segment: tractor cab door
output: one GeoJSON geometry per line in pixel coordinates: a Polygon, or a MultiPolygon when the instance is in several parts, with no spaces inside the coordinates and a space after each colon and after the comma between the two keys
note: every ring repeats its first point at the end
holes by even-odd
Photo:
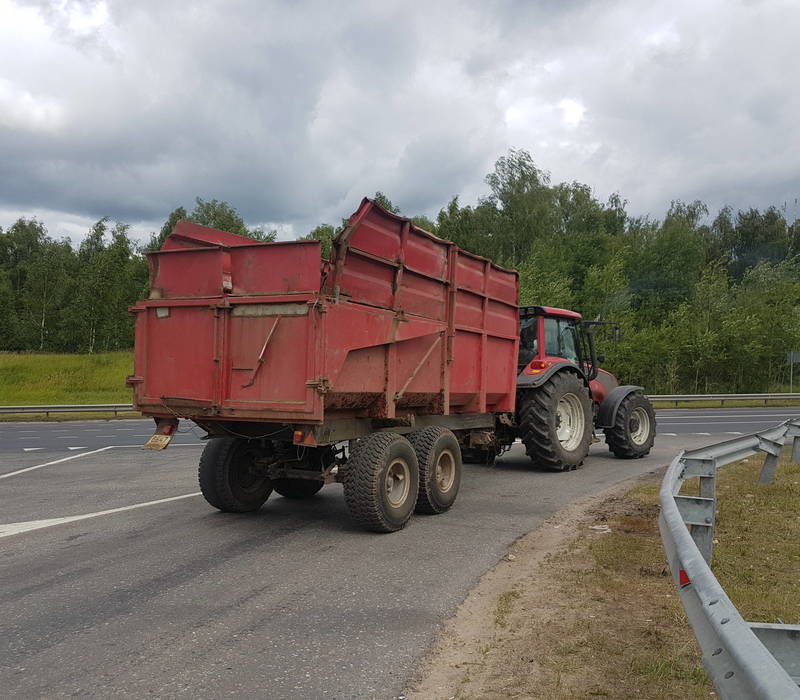
{"type": "Polygon", "coordinates": [[[543,324],[545,347],[545,354],[552,357],[562,358],[578,366],[588,382],[596,376],[596,363],[593,343],[591,336],[579,319],[549,316],[544,318],[543,324]]]}

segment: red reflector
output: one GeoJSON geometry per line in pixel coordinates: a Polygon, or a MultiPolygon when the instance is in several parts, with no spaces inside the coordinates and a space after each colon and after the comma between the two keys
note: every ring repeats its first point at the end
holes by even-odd
{"type": "Polygon", "coordinates": [[[682,568],[679,571],[679,585],[684,586],[689,585],[691,582],[686,572],[682,568]]]}
{"type": "Polygon", "coordinates": [[[546,361],[534,360],[525,368],[524,372],[527,374],[536,374],[550,367],[552,363],[550,361],[546,361]]]}
{"type": "Polygon", "coordinates": [[[302,443],[304,438],[304,431],[300,430],[296,430],[293,434],[293,443],[297,444],[298,443],[302,443]]]}

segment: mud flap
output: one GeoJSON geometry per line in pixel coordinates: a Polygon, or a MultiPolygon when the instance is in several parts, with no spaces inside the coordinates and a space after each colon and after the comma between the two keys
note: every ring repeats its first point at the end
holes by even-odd
{"type": "Polygon", "coordinates": [[[156,450],[163,450],[168,446],[177,430],[179,422],[177,418],[158,418],[156,421],[156,427],[155,432],[148,440],[143,447],[143,449],[156,450]]]}

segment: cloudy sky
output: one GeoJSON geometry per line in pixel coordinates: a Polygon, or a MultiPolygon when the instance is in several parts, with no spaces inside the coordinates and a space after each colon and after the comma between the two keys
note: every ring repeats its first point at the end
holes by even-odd
{"type": "Polygon", "coordinates": [[[155,230],[176,205],[191,206],[195,196],[228,200],[250,223],[279,228],[283,239],[350,214],[363,196],[382,189],[407,214],[435,214],[454,194],[470,204],[487,191],[482,179],[508,147],[527,149],[555,181],[576,180],[590,184],[601,199],[620,191],[633,213],[661,216],[672,199],[703,199],[710,207],[788,205],[788,216],[800,216],[800,84],[797,80],[800,2],[573,0],[304,2],[253,0],[0,0],[0,227],[23,215],[40,217],[53,235],[79,236],[101,215],[131,223],[139,236],[155,230]]]}

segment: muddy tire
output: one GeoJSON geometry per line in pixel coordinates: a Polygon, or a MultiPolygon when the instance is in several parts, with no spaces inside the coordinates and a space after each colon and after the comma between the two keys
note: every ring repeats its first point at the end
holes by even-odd
{"type": "Polygon", "coordinates": [[[518,414],[520,437],[534,465],[558,471],[567,471],[580,467],[588,454],[592,432],[592,413],[591,402],[586,388],[580,378],[571,372],[561,372],[554,375],[539,388],[525,391],[522,396],[518,414]]]}
{"type": "Polygon", "coordinates": [[[397,433],[379,432],[360,439],[354,448],[344,470],[343,482],[345,502],[352,518],[366,530],[383,533],[396,531],[403,528],[412,515],[417,500],[419,484],[419,474],[416,453],[407,439],[397,433]]]}
{"type": "Polygon", "coordinates": [[[206,445],[199,463],[198,478],[202,494],[209,504],[222,511],[240,513],[258,510],[268,498],[272,490],[271,482],[256,465],[254,460],[261,455],[261,449],[245,440],[229,437],[212,438],[206,445]]]}
{"type": "Polygon", "coordinates": [[[633,393],[625,397],[619,405],[613,428],[604,428],[605,438],[610,450],[616,457],[630,459],[641,458],[648,454],[653,446],[656,429],[655,413],[649,400],[641,394],[633,393]]]}
{"type": "Polygon", "coordinates": [[[281,478],[272,480],[272,485],[275,492],[286,498],[295,499],[305,499],[311,497],[320,491],[324,484],[322,480],[314,480],[290,478],[281,478]]]}
{"type": "Polygon", "coordinates": [[[419,485],[415,513],[439,514],[448,510],[456,500],[460,484],[462,467],[461,449],[455,436],[449,429],[441,427],[430,427],[410,433],[407,437],[416,454],[419,470],[419,485]]]}

